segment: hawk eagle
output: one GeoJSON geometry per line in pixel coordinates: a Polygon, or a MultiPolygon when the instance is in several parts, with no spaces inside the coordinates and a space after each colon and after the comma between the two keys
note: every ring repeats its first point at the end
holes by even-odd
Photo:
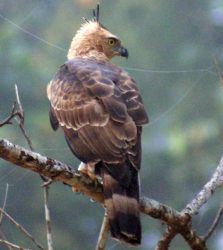
{"type": "Polygon", "coordinates": [[[53,79],[48,85],[47,94],[50,101],[50,119],[52,127],[55,131],[60,126],[64,132],[66,140],[73,154],[82,162],[79,169],[90,175],[95,171],[101,176],[103,183],[104,203],[107,213],[112,237],[130,245],[140,244],[141,238],[141,228],[139,210],[139,184],[138,175],[141,159],[141,140],[142,126],[149,121],[136,83],[128,73],[114,64],[109,60],[115,56],[128,57],[128,50],[123,47],[119,38],[107,30],[99,21],[99,7],[96,14],[94,10],[94,20],[86,20],[74,37],[67,55],[68,61],[60,67],[53,79]]]}

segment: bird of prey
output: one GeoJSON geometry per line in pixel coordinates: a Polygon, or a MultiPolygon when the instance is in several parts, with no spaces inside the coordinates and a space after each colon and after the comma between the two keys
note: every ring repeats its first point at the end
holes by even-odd
{"type": "Polygon", "coordinates": [[[136,83],[128,73],[110,61],[115,56],[128,57],[128,51],[122,44],[119,38],[106,29],[99,21],[99,7],[97,7],[92,20],[86,20],[74,37],[67,55],[68,61],[60,67],[53,79],[48,85],[47,94],[50,101],[50,120],[53,129],[62,128],[67,142],[72,152],[81,162],[79,169],[91,176],[95,173],[101,176],[103,183],[104,204],[108,218],[112,237],[130,245],[139,245],[141,240],[141,229],[139,209],[139,182],[138,175],[141,159],[141,140],[142,126],[148,122],[148,118],[136,83]]]}

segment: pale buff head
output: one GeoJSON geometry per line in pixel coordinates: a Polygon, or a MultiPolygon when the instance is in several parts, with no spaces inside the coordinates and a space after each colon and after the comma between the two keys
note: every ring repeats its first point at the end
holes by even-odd
{"type": "Polygon", "coordinates": [[[115,56],[119,56],[128,57],[128,51],[122,46],[119,38],[110,32],[100,24],[98,20],[94,20],[90,21],[86,20],[86,21],[77,32],[73,39],[67,56],[68,60],[70,60],[76,57],[93,57],[104,60],[108,60],[115,56]]]}

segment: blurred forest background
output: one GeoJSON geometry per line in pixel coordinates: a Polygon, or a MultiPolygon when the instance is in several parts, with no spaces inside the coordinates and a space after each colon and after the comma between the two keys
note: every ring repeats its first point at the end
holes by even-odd
{"type": "MultiPolygon", "coordinates": [[[[129,59],[118,58],[113,60],[129,72],[136,80],[141,91],[151,122],[144,128],[143,139],[143,158],[141,174],[142,195],[158,200],[180,211],[191,200],[213,173],[223,152],[223,91],[214,61],[217,57],[219,68],[223,68],[223,0],[139,0],[117,0],[113,1],[101,0],[101,20],[103,24],[122,39],[124,45],[128,48],[130,55],[129,59]]],[[[90,0],[0,0],[0,120],[4,119],[10,112],[12,104],[15,99],[14,84],[18,85],[21,101],[25,110],[25,127],[32,140],[35,151],[62,161],[75,167],[79,164],[68,148],[61,132],[53,133],[48,120],[48,102],[46,96],[46,86],[58,68],[66,59],[66,53],[75,32],[82,24],[82,17],[91,18],[96,1],[90,0]]],[[[70,188],[58,183],[51,184],[50,195],[54,244],[56,250],[91,250],[95,247],[103,215],[103,208],[82,195],[72,193],[70,188]]],[[[10,214],[45,245],[45,230],[43,196],[43,191],[40,187],[41,182],[39,176],[0,160],[0,203],[3,204],[7,182],[10,186],[5,210],[10,214]]],[[[210,225],[222,200],[222,190],[218,190],[195,218],[194,225],[200,234],[204,234],[210,225]]],[[[159,221],[142,215],[143,233],[142,245],[138,250],[153,249],[164,228],[159,221]]],[[[9,241],[34,249],[31,244],[15,227],[3,219],[0,230],[4,232],[9,241]]],[[[0,128],[0,136],[27,147],[26,142],[16,124],[0,128]]],[[[223,250],[223,223],[222,221],[209,242],[210,249],[223,250]]],[[[189,249],[180,237],[171,244],[171,249],[182,250],[189,249]]],[[[119,250],[128,248],[110,239],[106,249],[119,250]]],[[[0,249],[6,249],[1,244],[0,249]]]]}

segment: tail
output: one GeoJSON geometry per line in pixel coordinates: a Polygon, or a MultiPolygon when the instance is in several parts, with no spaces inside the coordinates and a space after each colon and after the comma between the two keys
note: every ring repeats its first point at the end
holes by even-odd
{"type": "Polygon", "coordinates": [[[140,244],[141,240],[141,228],[139,208],[139,192],[138,175],[138,171],[134,168],[132,166],[128,167],[124,166],[110,166],[102,167],[101,171],[103,182],[103,189],[105,201],[105,206],[106,208],[110,226],[110,230],[112,237],[130,245],[136,245],[140,244]],[[123,179],[123,176],[119,179],[116,178],[111,170],[113,167],[115,170],[115,175],[117,175],[117,171],[119,170],[128,168],[128,177],[123,179]]]}

